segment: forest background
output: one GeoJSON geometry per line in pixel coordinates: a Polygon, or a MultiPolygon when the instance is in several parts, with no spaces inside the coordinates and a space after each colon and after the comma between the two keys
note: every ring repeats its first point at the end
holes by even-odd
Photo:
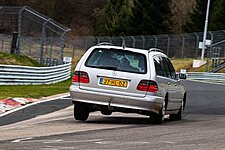
{"type": "MultiPolygon", "coordinates": [[[[0,6],[29,6],[64,25],[72,29],[71,34],[78,36],[91,35],[99,36],[100,35],[115,36],[144,35],[175,34],[197,32],[202,32],[204,28],[206,8],[208,0],[0,0],[0,6]]],[[[216,30],[221,30],[225,29],[225,0],[211,0],[209,20],[209,25],[208,29],[211,31],[216,30]]]]}

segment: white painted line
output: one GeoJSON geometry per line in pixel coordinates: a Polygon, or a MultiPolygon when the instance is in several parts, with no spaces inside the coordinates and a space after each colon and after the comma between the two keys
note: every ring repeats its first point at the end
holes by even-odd
{"type": "Polygon", "coordinates": [[[0,117],[2,117],[17,111],[21,110],[30,106],[39,104],[40,103],[51,101],[59,99],[64,99],[66,97],[70,96],[70,94],[67,94],[65,95],[53,98],[48,99],[46,100],[42,100],[28,104],[17,108],[11,110],[4,113],[0,114],[0,117]]]}
{"type": "MultiPolygon", "coordinates": [[[[95,143],[96,142],[102,141],[102,139],[92,139],[88,140],[84,140],[74,141],[70,141],[60,140],[62,141],[58,140],[54,140],[57,142],[66,143],[80,143],[93,142],[95,143]]],[[[42,142],[45,143],[51,143],[49,142],[42,142]]],[[[53,139],[52,144],[54,141],[53,139]]]]}
{"type": "Polygon", "coordinates": [[[19,139],[12,141],[12,143],[17,143],[23,141],[32,139],[32,137],[27,137],[29,138],[25,138],[19,139]]]}
{"type": "Polygon", "coordinates": [[[169,141],[163,141],[163,143],[171,144],[175,144],[175,142],[169,141]]]}
{"type": "Polygon", "coordinates": [[[150,144],[150,142],[142,141],[129,141],[131,142],[123,141],[125,142],[121,141],[97,141],[99,142],[95,142],[93,143],[107,145],[108,144],[119,145],[123,144],[121,145],[131,145],[146,144],[150,144]]]}
{"type": "Polygon", "coordinates": [[[58,140],[48,140],[43,142],[43,143],[48,144],[55,143],[59,143],[60,141],[60,143],[64,141],[60,139],[58,140]]]}
{"type": "Polygon", "coordinates": [[[67,100],[71,100],[71,98],[62,98],[60,99],[67,100]]]}
{"type": "Polygon", "coordinates": [[[95,142],[93,143],[100,144],[107,144],[118,143],[114,141],[97,141],[99,142],[95,142]]]}

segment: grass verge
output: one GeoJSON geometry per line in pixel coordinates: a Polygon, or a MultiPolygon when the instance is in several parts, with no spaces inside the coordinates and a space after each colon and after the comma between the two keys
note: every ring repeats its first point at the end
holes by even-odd
{"type": "Polygon", "coordinates": [[[0,64],[9,65],[16,65],[27,66],[40,67],[44,65],[42,65],[36,61],[31,58],[27,57],[28,56],[14,55],[1,52],[0,53],[0,64]]]}
{"type": "Polygon", "coordinates": [[[59,83],[47,85],[20,85],[12,86],[14,85],[9,86],[3,85],[5,86],[0,86],[0,99],[2,99],[10,97],[16,97],[33,98],[39,98],[53,95],[63,93],[69,92],[69,88],[71,84],[71,79],[69,79],[67,80],[59,83]]]}

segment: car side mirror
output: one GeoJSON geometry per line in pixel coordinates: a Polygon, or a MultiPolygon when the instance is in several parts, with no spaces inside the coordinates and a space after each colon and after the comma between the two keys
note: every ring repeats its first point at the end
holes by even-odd
{"type": "Polygon", "coordinates": [[[177,74],[179,75],[179,79],[187,79],[187,75],[182,73],[177,74]]]}

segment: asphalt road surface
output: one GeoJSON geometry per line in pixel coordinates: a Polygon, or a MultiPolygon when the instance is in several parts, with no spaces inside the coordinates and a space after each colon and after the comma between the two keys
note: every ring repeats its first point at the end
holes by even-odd
{"type": "MultiPolygon", "coordinates": [[[[187,105],[182,121],[167,121],[162,125],[153,125],[149,123],[148,117],[135,114],[114,113],[110,116],[104,116],[97,112],[91,114],[87,122],[74,121],[73,116],[73,107],[71,106],[51,113],[43,111],[41,116],[40,114],[32,115],[34,110],[24,110],[24,112],[17,112],[18,120],[24,120],[11,124],[0,126],[0,150],[7,149],[37,149],[46,150],[91,149],[113,149],[144,150],[148,149],[167,150],[188,150],[192,149],[209,150],[225,150],[225,85],[218,85],[194,82],[186,81],[185,83],[188,93],[187,105]],[[23,118],[24,114],[37,117],[29,117],[23,118]]],[[[61,99],[59,105],[70,105],[70,99],[61,99]]],[[[16,114],[3,118],[6,121],[11,119],[16,114]]],[[[50,105],[54,108],[54,103],[50,105]]],[[[49,103],[43,105],[49,106],[49,103]]],[[[2,123],[2,118],[0,118],[0,122],[2,123]]],[[[35,108],[36,113],[38,108],[35,108]]]]}

